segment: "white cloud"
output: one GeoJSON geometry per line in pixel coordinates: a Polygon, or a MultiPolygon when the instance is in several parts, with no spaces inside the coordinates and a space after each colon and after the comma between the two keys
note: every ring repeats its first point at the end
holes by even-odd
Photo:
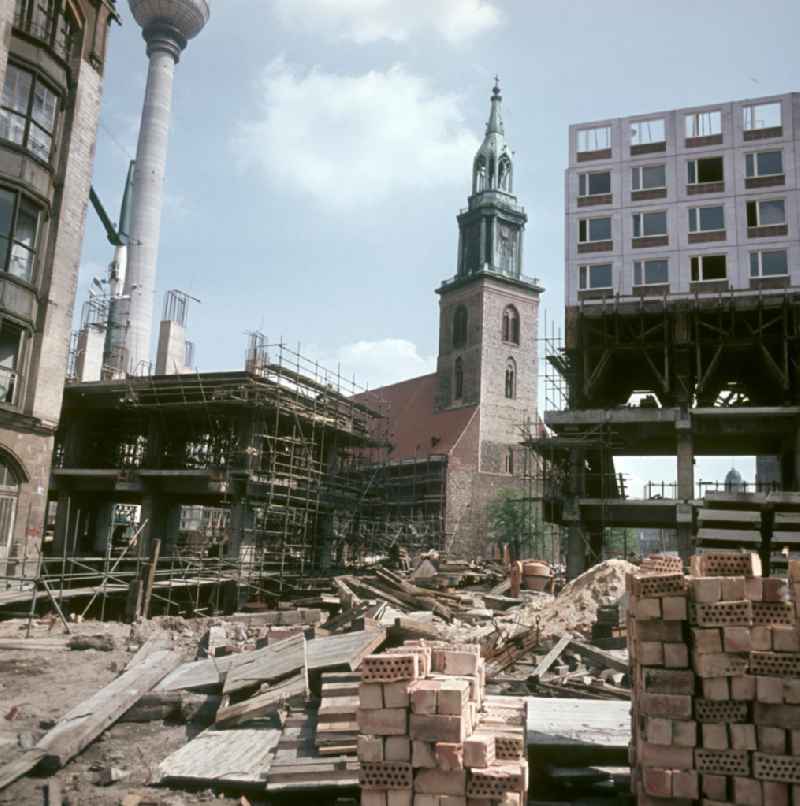
{"type": "Polygon", "coordinates": [[[436,356],[424,356],[419,353],[415,344],[407,340],[387,338],[382,340],[372,341],[362,340],[341,346],[332,353],[320,355],[320,364],[334,370],[339,364],[343,376],[349,379],[355,378],[356,384],[360,387],[375,388],[433,372],[436,366],[436,356]]]}
{"type": "Polygon", "coordinates": [[[275,0],[273,6],[278,18],[286,27],[362,44],[383,40],[404,41],[418,33],[431,31],[452,43],[463,42],[502,23],[502,14],[493,0],[275,0]]]}
{"type": "Polygon", "coordinates": [[[279,58],[271,63],[263,76],[263,110],[255,117],[240,124],[233,144],[245,168],[254,165],[265,172],[278,189],[294,189],[309,195],[322,206],[345,209],[355,205],[379,201],[398,191],[421,190],[460,180],[465,182],[478,141],[465,125],[459,96],[436,93],[425,79],[410,73],[401,66],[354,76],[333,74],[314,69],[301,76],[279,58]]]}

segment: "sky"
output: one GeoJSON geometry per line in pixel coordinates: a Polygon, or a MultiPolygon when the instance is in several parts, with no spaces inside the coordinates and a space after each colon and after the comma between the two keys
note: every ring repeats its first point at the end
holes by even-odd
{"type": "MultiPolygon", "coordinates": [[[[433,290],[456,271],[457,211],[467,203],[472,158],[483,134],[494,75],[499,74],[503,94],[506,137],[515,153],[515,189],[528,214],[523,272],[543,282],[542,316],[559,326],[563,320],[564,171],[568,158],[568,127],[571,123],[798,90],[800,70],[796,46],[800,7],[796,2],[717,0],[695,2],[480,0],[211,0],[211,22],[188,47],[177,66],[157,279],[156,315],[167,289],[178,288],[199,299],[188,316],[199,371],[241,368],[248,331],[263,330],[270,343],[281,340],[371,388],[435,370],[439,302],[433,290]]],[[[117,217],[128,161],[134,157],[147,65],[142,36],[124,0],[118,3],[123,25],[111,28],[93,185],[113,218],[117,217]]],[[[86,297],[92,277],[103,276],[113,253],[97,217],[89,212],[76,309],[86,297]]],[[[720,477],[733,465],[752,480],[752,459],[698,459],[696,478],[720,477]]],[[[652,475],[652,463],[625,460],[634,492],[652,475]]],[[[674,479],[674,463],[661,463],[659,478],[674,479]]]]}

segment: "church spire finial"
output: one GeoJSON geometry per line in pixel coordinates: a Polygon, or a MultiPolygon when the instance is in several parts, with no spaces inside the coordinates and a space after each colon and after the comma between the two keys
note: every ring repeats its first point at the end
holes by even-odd
{"type": "Polygon", "coordinates": [[[499,76],[495,75],[495,82],[492,92],[490,117],[487,123],[486,130],[486,135],[495,134],[504,135],[504,130],[501,110],[502,98],[499,82],[499,76]]]}

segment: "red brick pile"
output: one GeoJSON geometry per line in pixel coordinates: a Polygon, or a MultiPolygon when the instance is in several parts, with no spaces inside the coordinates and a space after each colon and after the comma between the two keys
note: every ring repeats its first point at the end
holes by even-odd
{"type": "Polygon", "coordinates": [[[715,551],[691,558],[689,577],[666,562],[643,563],[643,570],[629,577],[629,644],[633,681],[633,739],[631,748],[632,784],[640,806],[699,803],[703,806],[800,806],[800,638],[796,603],[800,594],[800,562],[789,561],[789,579],[762,577],[759,557],[753,553],[715,551]]]}
{"type": "Polygon", "coordinates": [[[362,806],[521,806],[527,794],[527,764],[525,760],[524,711],[517,712],[494,702],[485,703],[485,667],[476,645],[409,641],[399,648],[364,658],[361,669],[358,748],[362,806]]]}

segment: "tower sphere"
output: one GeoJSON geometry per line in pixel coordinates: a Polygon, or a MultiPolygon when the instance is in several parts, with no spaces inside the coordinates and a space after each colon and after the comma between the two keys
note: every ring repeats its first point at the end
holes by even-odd
{"type": "Polygon", "coordinates": [[[207,0],[129,0],[129,5],[134,18],[144,31],[155,24],[164,23],[178,30],[186,40],[196,36],[209,20],[210,12],[207,0]]]}

